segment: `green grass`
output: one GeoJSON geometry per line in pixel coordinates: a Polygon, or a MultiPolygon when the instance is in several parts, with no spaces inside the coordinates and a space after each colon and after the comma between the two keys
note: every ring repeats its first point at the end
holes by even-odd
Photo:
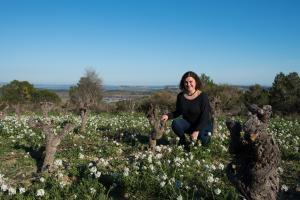
{"type": "MultiPolygon", "coordinates": [[[[56,161],[61,161],[61,165],[57,165],[54,174],[36,174],[37,168],[41,165],[44,142],[44,137],[40,131],[29,128],[27,124],[30,116],[22,116],[21,122],[17,122],[14,116],[7,117],[0,122],[0,172],[3,176],[0,180],[0,199],[125,199],[242,199],[227,179],[225,169],[231,158],[227,150],[228,144],[228,132],[222,119],[220,125],[220,132],[218,137],[214,136],[211,144],[207,147],[196,145],[191,147],[191,151],[187,153],[178,145],[174,134],[169,128],[162,140],[163,145],[158,146],[155,153],[148,151],[148,135],[151,130],[147,120],[142,114],[131,114],[127,113],[115,114],[104,113],[99,115],[92,115],[89,119],[86,133],[81,134],[76,131],[66,136],[60,145],[56,157],[56,161]],[[38,191],[42,189],[44,192],[44,196],[37,196],[38,191]],[[19,188],[24,188],[26,192],[20,193],[19,188]],[[10,192],[5,191],[5,185],[10,188],[10,192]]],[[[280,195],[282,199],[289,198],[296,198],[296,189],[299,185],[300,157],[299,149],[300,137],[300,122],[295,119],[286,120],[281,118],[274,118],[270,124],[270,132],[273,133],[279,144],[282,153],[281,178],[281,185],[285,185],[289,188],[287,192],[281,191],[280,195]]],[[[59,132],[61,122],[69,119],[79,126],[81,120],[76,116],[50,116],[58,124],[56,128],[59,132]]]]}

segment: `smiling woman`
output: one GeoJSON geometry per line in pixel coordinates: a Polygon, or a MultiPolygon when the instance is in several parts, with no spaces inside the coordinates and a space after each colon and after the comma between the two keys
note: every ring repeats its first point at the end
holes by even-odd
{"type": "Polygon", "coordinates": [[[207,145],[210,141],[211,131],[212,133],[212,127],[211,110],[207,95],[201,91],[202,87],[201,81],[197,74],[191,71],[188,71],[182,76],[179,87],[180,87],[181,91],[177,96],[176,109],[175,111],[167,114],[164,114],[161,118],[162,121],[166,121],[169,119],[174,119],[172,123],[172,128],[176,135],[180,138],[179,143],[185,146],[186,150],[189,147],[186,141],[185,134],[186,133],[190,135],[192,140],[200,140],[203,145],[207,145]],[[180,116],[183,118],[176,118],[180,116]]]}

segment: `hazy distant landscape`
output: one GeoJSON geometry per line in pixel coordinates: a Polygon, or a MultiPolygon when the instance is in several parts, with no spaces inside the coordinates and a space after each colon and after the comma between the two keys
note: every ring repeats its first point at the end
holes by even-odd
{"type": "MultiPolygon", "coordinates": [[[[109,85],[105,85],[103,86],[104,90],[104,94],[103,101],[107,103],[120,101],[125,100],[131,100],[148,96],[152,93],[156,91],[167,89],[170,91],[178,92],[178,86],[131,86],[133,85],[127,86],[109,85]]],[[[64,103],[65,102],[69,99],[69,94],[68,92],[70,88],[71,87],[75,85],[67,84],[34,84],[35,88],[40,89],[46,89],[54,92],[58,94],[64,103]]]]}
{"type": "MultiPolygon", "coordinates": [[[[135,99],[149,96],[156,91],[167,90],[173,93],[175,93],[179,92],[179,89],[177,85],[162,85],[150,86],[144,85],[146,86],[122,85],[103,85],[104,90],[104,94],[103,101],[107,103],[115,102],[125,100],[131,100],[135,99]]],[[[52,91],[53,91],[59,95],[63,102],[65,102],[69,99],[69,95],[68,92],[70,88],[71,87],[75,85],[67,84],[32,84],[38,89],[46,89],[52,91]]],[[[238,86],[240,85],[234,86],[235,85],[231,86],[237,88],[240,90],[246,90],[251,86],[238,86]]],[[[265,87],[263,88],[267,88],[269,87],[265,87]]]]}
{"type": "MultiPolygon", "coordinates": [[[[125,100],[131,100],[151,95],[154,92],[162,90],[167,90],[175,93],[179,92],[178,85],[103,85],[104,90],[104,94],[103,101],[107,103],[120,101],[125,100]]],[[[70,88],[71,87],[76,85],[74,84],[33,84],[35,88],[40,89],[46,89],[54,92],[59,95],[63,102],[65,102],[69,99],[69,95],[68,92],[70,88]]],[[[251,86],[243,85],[232,85],[232,87],[238,88],[238,89],[243,91],[248,89],[251,86]]],[[[8,83],[2,82],[1,81],[0,86],[4,85],[8,83]]],[[[270,87],[267,86],[261,86],[266,89],[270,87]]]]}
{"type": "MultiPolygon", "coordinates": [[[[103,85],[105,91],[127,91],[146,92],[158,90],[167,89],[178,89],[178,85],[103,85]]],[[[35,88],[41,89],[45,89],[58,91],[63,90],[63,91],[70,90],[68,89],[76,84],[33,84],[35,88]]],[[[238,88],[242,90],[246,90],[251,86],[245,85],[231,85],[234,87],[238,88]]],[[[8,83],[0,83],[0,86],[6,84],[8,83]]],[[[269,86],[261,86],[264,88],[269,88],[269,86]]]]}

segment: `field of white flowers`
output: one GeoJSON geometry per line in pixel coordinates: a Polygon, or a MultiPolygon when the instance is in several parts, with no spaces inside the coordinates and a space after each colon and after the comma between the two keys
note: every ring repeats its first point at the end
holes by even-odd
{"type": "MultiPolygon", "coordinates": [[[[80,118],[74,115],[58,116],[50,116],[56,125],[56,133],[60,130],[64,121],[71,121],[79,126],[67,135],[60,145],[55,160],[55,171],[51,174],[40,175],[36,173],[42,162],[45,139],[40,130],[31,128],[27,125],[30,117],[39,118],[43,117],[34,114],[22,116],[19,122],[15,116],[7,116],[0,121],[0,199],[179,199],[243,199],[237,192],[227,179],[225,171],[226,166],[230,161],[228,150],[229,135],[223,119],[219,125],[219,134],[213,136],[212,142],[208,147],[204,147],[199,144],[191,144],[191,152],[186,152],[181,146],[177,146],[177,139],[169,128],[154,152],[148,150],[148,135],[150,131],[150,126],[147,119],[141,114],[131,114],[127,113],[115,114],[103,114],[93,115],[89,118],[86,134],[79,133],[80,118]]],[[[279,169],[281,174],[281,186],[280,199],[299,199],[300,175],[300,154],[299,150],[300,138],[300,119],[291,119],[273,118],[269,127],[270,131],[278,141],[282,155],[282,163],[279,169]]]]}

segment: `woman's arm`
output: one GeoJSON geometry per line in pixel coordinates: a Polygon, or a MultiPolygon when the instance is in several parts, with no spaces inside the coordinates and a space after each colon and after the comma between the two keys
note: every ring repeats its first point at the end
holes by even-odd
{"type": "Polygon", "coordinates": [[[195,131],[199,131],[203,129],[209,123],[211,115],[210,105],[209,102],[208,97],[204,92],[202,99],[200,99],[198,100],[202,102],[198,102],[201,103],[200,107],[200,111],[201,113],[198,119],[197,120],[197,124],[195,128],[195,131]]]}
{"type": "Polygon", "coordinates": [[[182,93],[180,93],[177,95],[176,106],[176,110],[167,114],[168,118],[168,119],[172,119],[176,118],[182,114],[181,109],[181,97],[182,93]]]}

